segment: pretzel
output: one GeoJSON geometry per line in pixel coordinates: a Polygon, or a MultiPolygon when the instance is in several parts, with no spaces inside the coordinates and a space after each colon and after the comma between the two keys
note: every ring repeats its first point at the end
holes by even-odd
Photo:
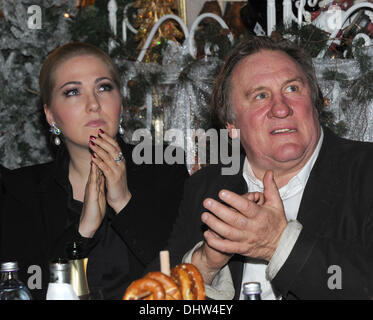
{"type": "Polygon", "coordinates": [[[138,300],[142,299],[147,300],[165,300],[166,295],[165,290],[160,282],[157,281],[150,278],[142,278],[132,282],[129,287],[128,287],[122,300],[138,300]]]}
{"type": "Polygon", "coordinates": [[[197,268],[193,264],[184,263],[178,265],[171,270],[171,275],[174,280],[179,287],[183,298],[183,300],[205,300],[205,292],[203,279],[197,268]]]}
{"type": "Polygon", "coordinates": [[[161,272],[150,272],[144,277],[138,280],[132,282],[126,291],[123,300],[201,300],[205,300],[205,292],[203,279],[197,268],[193,264],[184,263],[178,265],[171,270],[171,277],[161,272]]]}
{"type": "Polygon", "coordinates": [[[182,300],[182,296],[178,287],[172,278],[168,276],[161,272],[149,272],[145,277],[145,278],[149,278],[158,281],[163,287],[165,291],[166,299],[167,300],[182,300]]]}

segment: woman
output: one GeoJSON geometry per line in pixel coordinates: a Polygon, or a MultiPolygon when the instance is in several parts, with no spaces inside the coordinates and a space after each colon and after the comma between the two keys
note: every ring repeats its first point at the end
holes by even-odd
{"type": "Polygon", "coordinates": [[[104,299],[120,299],[131,281],[141,276],[145,266],[156,257],[165,244],[178,210],[178,205],[181,198],[184,181],[188,174],[184,165],[136,165],[132,159],[133,146],[126,144],[117,136],[118,131],[124,131],[120,124],[123,107],[121,103],[120,80],[113,63],[105,53],[92,45],[81,43],[71,43],[58,48],[49,55],[40,72],[39,84],[46,119],[50,126],[54,141],[58,146],[57,157],[53,162],[14,170],[4,176],[5,190],[1,200],[0,245],[0,261],[18,260],[22,271],[22,279],[31,286],[33,298],[44,299],[49,280],[48,267],[50,262],[56,258],[66,256],[66,248],[73,240],[81,243],[83,254],[88,257],[87,275],[90,291],[101,291],[104,299]],[[36,275],[26,273],[30,265],[39,265],[42,269],[42,285],[38,284],[36,275]]]}

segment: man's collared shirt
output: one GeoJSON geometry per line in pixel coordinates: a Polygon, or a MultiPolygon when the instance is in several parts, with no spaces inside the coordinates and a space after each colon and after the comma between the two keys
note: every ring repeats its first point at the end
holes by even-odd
{"type": "MultiPolygon", "coordinates": [[[[291,241],[282,238],[276,251],[268,265],[266,262],[247,258],[244,267],[242,283],[249,282],[260,282],[262,291],[262,300],[277,299],[276,294],[273,290],[270,282],[275,276],[287,258],[296,241],[301,230],[300,226],[294,228],[298,232],[296,237],[293,236],[291,241]]],[[[298,212],[304,189],[313,166],[318,156],[323,140],[323,132],[321,128],[320,138],[317,145],[311,157],[297,175],[292,178],[288,183],[279,190],[280,196],[283,202],[286,217],[288,222],[296,221],[298,212]]],[[[246,157],[243,169],[243,175],[248,187],[248,192],[259,192],[263,193],[263,182],[256,178],[246,157]]],[[[243,299],[242,288],[241,286],[240,299],[243,299]]],[[[288,234],[284,232],[286,237],[290,237],[288,234]]]]}

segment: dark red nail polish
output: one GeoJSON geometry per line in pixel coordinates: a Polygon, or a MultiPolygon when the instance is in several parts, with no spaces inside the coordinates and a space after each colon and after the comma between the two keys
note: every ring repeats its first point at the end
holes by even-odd
{"type": "Polygon", "coordinates": [[[93,152],[91,155],[93,158],[97,158],[96,157],[93,152]]]}
{"type": "Polygon", "coordinates": [[[102,134],[104,134],[104,131],[101,129],[99,129],[99,133],[102,134]]]}
{"type": "Polygon", "coordinates": [[[90,136],[90,140],[93,141],[97,138],[94,136],[90,136]]]}
{"type": "Polygon", "coordinates": [[[92,141],[88,142],[93,146],[95,146],[95,143],[92,141]]]}

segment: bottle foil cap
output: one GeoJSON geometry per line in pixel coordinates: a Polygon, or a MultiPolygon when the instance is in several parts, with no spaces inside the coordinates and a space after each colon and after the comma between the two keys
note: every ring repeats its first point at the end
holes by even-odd
{"type": "Polygon", "coordinates": [[[62,260],[58,260],[60,261],[50,263],[49,268],[50,266],[50,282],[55,283],[70,283],[70,272],[71,268],[69,263],[70,262],[62,260]]]}
{"type": "Polygon", "coordinates": [[[261,294],[261,287],[259,282],[247,282],[243,284],[243,290],[244,294],[261,294]]]}
{"type": "Polygon", "coordinates": [[[14,261],[12,262],[6,262],[2,263],[0,268],[0,272],[10,272],[17,271],[19,270],[18,263],[19,262],[14,261]]]}

